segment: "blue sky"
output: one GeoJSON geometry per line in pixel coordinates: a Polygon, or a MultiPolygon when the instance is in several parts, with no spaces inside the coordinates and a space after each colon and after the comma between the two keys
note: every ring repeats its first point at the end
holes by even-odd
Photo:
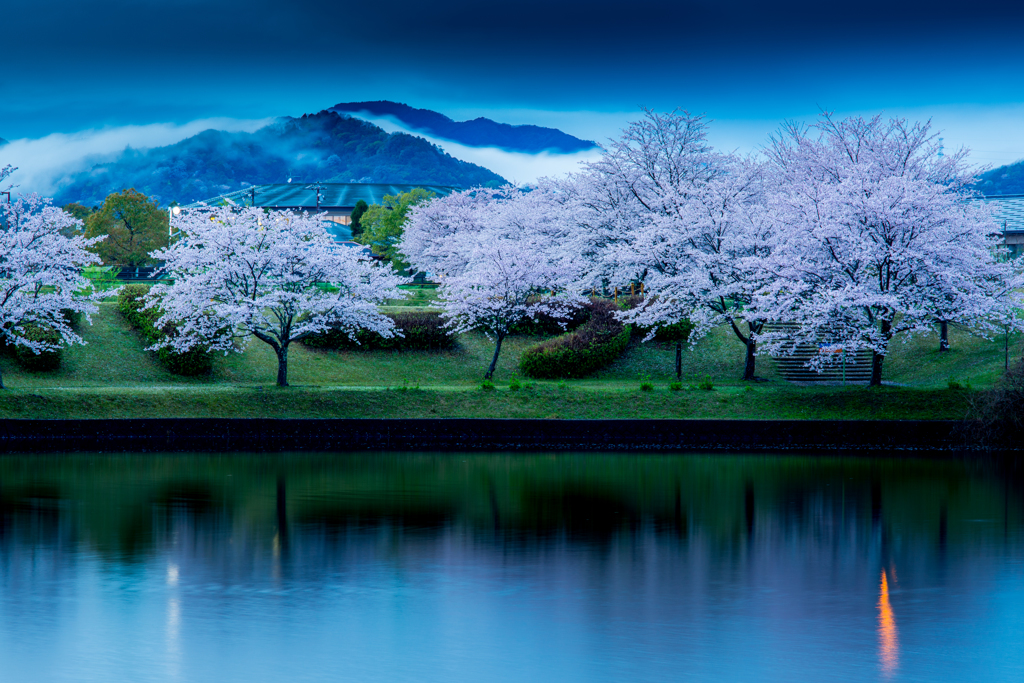
{"type": "Polygon", "coordinates": [[[511,123],[549,124],[581,137],[602,140],[614,134],[643,105],[659,109],[680,107],[709,114],[718,146],[754,149],[783,118],[811,119],[823,107],[846,113],[886,112],[934,120],[952,145],[971,145],[979,163],[1005,163],[1024,156],[1024,4],[996,1],[981,5],[899,0],[834,3],[806,0],[781,3],[747,0],[523,1],[512,5],[445,0],[429,3],[394,0],[388,3],[304,0],[21,0],[6,4],[0,17],[5,57],[0,76],[0,136],[9,140],[133,125],[170,124],[191,131],[190,122],[218,117],[247,121],[316,111],[341,101],[391,99],[461,118],[483,115],[511,123]]]}

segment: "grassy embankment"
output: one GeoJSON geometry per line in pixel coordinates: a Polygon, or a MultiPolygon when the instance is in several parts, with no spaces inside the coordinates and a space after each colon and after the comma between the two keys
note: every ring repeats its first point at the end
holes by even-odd
{"type": "MultiPolygon", "coordinates": [[[[269,347],[255,340],[246,352],[217,358],[210,376],[190,378],[169,374],[144,348],[139,336],[125,324],[113,303],[103,303],[91,326],[82,325],[87,346],[66,349],[61,369],[47,373],[27,372],[7,357],[0,358],[7,390],[0,392],[0,417],[29,418],[231,417],[436,417],[837,419],[959,419],[965,415],[969,392],[948,389],[950,378],[978,389],[990,386],[1002,375],[1003,340],[987,341],[952,331],[952,351],[940,355],[934,337],[895,344],[885,367],[885,380],[896,385],[873,390],[862,386],[809,387],[789,385],[779,377],[770,358],[758,358],[759,375],[770,381],[754,384],[740,382],[744,349],[725,328],[684,352],[684,390],[671,392],[667,387],[674,378],[674,347],[633,341],[617,363],[585,380],[525,381],[519,392],[507,389],[521,352],[538,339],[514,336],[505,342],[496,376],[497,392],[481,391],[480,381],[494,348],[483,335],[463,335],[456,350],[448,352],[314,351],[295,343],[290,352],[288,389],[275,387],[276,358],[269,347]],[[711,391],[695,388],[706,375],[715,386],[711,391]],[[654,391],[640,391],[641,378],[650,378],[654,391]]],[[[1022,339],[1010,339],[1011,360],[1022,355],[1022,339]]]]}

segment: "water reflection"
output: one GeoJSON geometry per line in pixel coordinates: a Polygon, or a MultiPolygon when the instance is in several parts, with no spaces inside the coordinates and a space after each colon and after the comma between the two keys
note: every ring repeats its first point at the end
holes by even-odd
{"type": "Polygon", "coordinates": [[[881,579],[879,593],[878,610],[879,656],[881,670],[885,678],[891,678],[898,668],[899,662],[899,645],[896,624],[889,598],[889,591],[886,573],[884,568],[881,573],[881,579]]]}
{"type": "Polygon", "coordinates": [[[560,680],[631,680],[949,680],[1024,680],[1024,507],[1019,470],[1009,463],[814,457],[366,454],[360,455],[33,456],[0,458],[0,679],[44,681],[560,680]]]}

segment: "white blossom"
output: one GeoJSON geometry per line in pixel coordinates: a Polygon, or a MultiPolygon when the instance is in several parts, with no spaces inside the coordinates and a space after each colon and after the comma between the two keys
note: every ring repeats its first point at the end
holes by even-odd
{"type": "Polygon", "coordinates": [[[440,301],[449,327],[456,331],[481,330],[495,339],[495,353],[484,378],[493,377],[503,340],[518,322],[544,314],[557,318],[568,318],[573,308],[584,304],[577,287],[581,265],[580,258],[565,247],[569,232],[568,214],[563,210],[560,195],[550,188],[520,188],[511,186],[495,190],[481,188],[434,199],[412,211],[400,249],[417,268],[434,272],[441,278],[440,301]]]}
{"type": "MultiPolygon", "coordinates": [[[[86,343],[65,320],[65,311],[84,314],[88,320],[96,308],[94,302],[98,297],[82,274],[83,268],[99,263],[99,259],[89,248],[100,241],[102,237],[87,239],[81,236],[67,237],[61,230],[81,227],[81,222],[37,195],[14,197],[10,203],[0,205],[0,339],[0,343],[25,347],[35,352],[52,351],[65,345],[86,343]],[[59,339],[56,343],[28,339],[28,326],[35,324],[47,327],[55,331],[59,339]]],[[[9,171],[8,167],[0,171],[0,180],[9,171]]]]}
{"type": "MultiPolygon", "coordinates": [[[[787,352],[800,343],[822,342],[841,345],[850,355],[867,348],[873,354],[872,385],[881,384],[882,364],[894,335],[928,333],[937,319],[957,320],[985,334],[1008,325],[1018,328],[1019,280],[1013,264],[1002,260],[998,227],[982,204],[970,201],[974,172],[966,165],[966,149],[939,157],[937,140],[927,124],[877,117],[837,120],[827,114],[810,129],[791,124],[773,139],[768,152],[773,178],[769,209],[777,231],[777,247],[771,256],[773,279],[758,293],[755,303],[764,317],[796,324],[795,328],[763,337],[772,352],[787,352]]],[[[828,354],[818,354],[811,364],[812,368],[828,362],[828,354]]]]}
{"type": "Polygon", "coordinates": [[[373,262],[359,251],[333,244],[318,216],[260,209],[224,207],[184,211],[173,219],[172,227],[180,232],[180,239],[168,248],[152,253],[155,258],[166,261],[164,269],[175,281],[153,287],[149,295],[150,306],[159,306],[165,312],[156,325],[175,323],[178,332],[158,344],[181,351],[200,345],[225,352],[242,350],[253,336],[271,346],[278,356],[278,385],[287,385],[287,356],[289,344],[331,327],[339,327],[353,336],[358,329],[367,329],[387,337],[394,335],[392,320],[377,310],[388,299],[403,298],[399,278],[391,269],[373,262]]]}

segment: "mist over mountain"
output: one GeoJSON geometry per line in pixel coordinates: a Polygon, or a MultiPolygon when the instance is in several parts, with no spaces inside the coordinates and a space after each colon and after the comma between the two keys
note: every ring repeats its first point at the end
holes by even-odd
{"type": "Polygon", "coordinates": [[[580,139],[556,129],[530,125],[514,125],[496,122],[490,119],[481,117],[468,121],[457,121],[434,111],[414,108],[404,104],[386,101],[341,103],[336,105],[330,110],[350,114],[364,113],[377,117],[391,117],[408,127],[436,137],[474,147],[498,147],[508,151],[534,154],[547,151],[570,153],[593,149],[598,146],[595,142],[580,139]]]}
{"type": "Polygon", "coordinates": [[[979,181],[974,188],[988,196],[1014,194],[1024,194],[1024,159],[1010,164],[993,169],[979,176],[979,181]]]}
{"type": "Polygon", "coordinates": [[[74,202],[97,207],[107,195],[131,187],[162,204],[190,203],[257,184],[293,182],[351,182],[446,185],[460,187],[504,184],[505,179],[486,168],[456,159],[428,141],[413,135],[387,132],[367,122],[328,110],[298,118],[283,118],[252,133],[208,130],[167,146],[141,150],[127,148],[112,157],[99,160],[87,170],[72,173],[56,181],[55,201],[59,204],[74,202]]]}

